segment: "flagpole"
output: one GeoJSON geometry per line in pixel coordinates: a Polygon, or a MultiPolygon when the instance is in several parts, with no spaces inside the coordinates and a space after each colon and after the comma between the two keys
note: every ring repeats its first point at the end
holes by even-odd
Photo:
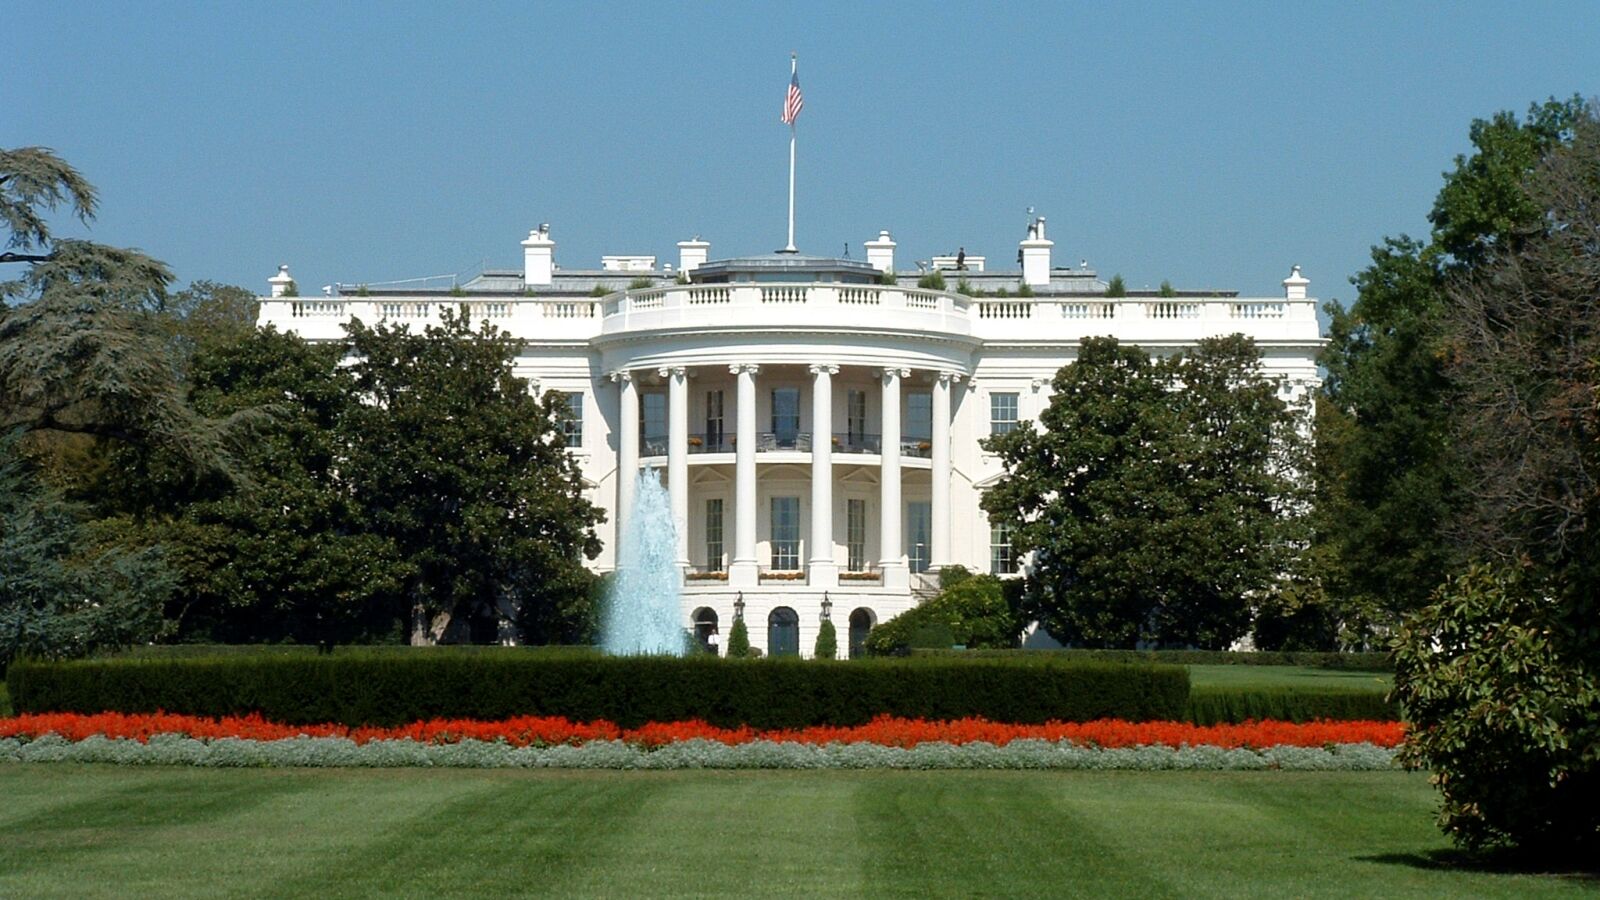
{"type": "MultiPolygon", "coordinates": [[[[795,172],[796,150],[796,129],[795,122],[791,119],[791,135],[789,176],[788,236],[785,252],[793,253],[797,251],[794,235],[795,230],[794,225],[795,172]]],[[[797,73],[797,53],[791,52],[791,74],[792,80],[797,73]]]]}

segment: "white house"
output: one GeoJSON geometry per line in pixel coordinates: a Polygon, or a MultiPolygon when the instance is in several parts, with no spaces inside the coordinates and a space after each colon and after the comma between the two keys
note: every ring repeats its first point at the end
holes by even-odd
{"type": "Polygon", "coordinates": [[[978,441],[1037,416],[1049,400],[1051,378],[1088,336],[1111,335],[1157,354],[1188,346],[1201,337],[1241,332],[1257,341],[1267,374],[1281,378],[1285,397],[1303,397],[1319,383],[1315,357],[1323,342],[1307,282],[1295,266],[1278,297],[1243,298],[1232,292],[1133,293],[1116,299],[1088,265],[1056,268],[1041,217],[1018,247],[1019,270],[1005,271],[967,254],[936,259],[946,290],[915,288],[921,272],[896,271],[894,242],[887,230],[865,243],[866,262],[782,253],[712,262],[705,240],[680,241],[677,271],[648,255],[606,256],[601,269],[562,269],[547,225],[528,235],[522,271],[487,271],[454,291],[363,289],[354,297],[336,287],[322,297],[289,297],[286,266],[261,301],[260,322],[313,339],[336,339],[349,318],[424,326],[447,307],[464,306],[525,342],[517,368],[538,390],[562,392],[571,404],[569,447],[580,463],[591,500],[609,512],[598,569],[610,569],[617,525],[628,518],[635,473],[644,465],[662,468],[676,522],[685,627],[726,633],[736,614],[744,616],[754,645],[770,653],[809,652],[823,616],[830,616],[853,649],[871,624],[914,606],[946,563],[1005,574],[1017,566],[1006,530],[989,524],[978,500],[1002,469],[978,441]]]}

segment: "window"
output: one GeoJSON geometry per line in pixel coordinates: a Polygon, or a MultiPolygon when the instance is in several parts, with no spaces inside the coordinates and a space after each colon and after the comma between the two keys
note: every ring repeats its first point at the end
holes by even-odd
{"type": "Polygon", "coordinates": [[[800,392],[798,388],[777,388],[772,391],[772,432],[779,448],[792,449],[796,446],[800,424],[800,392]]]}
{"type": "Polygon", "coordinates": [[[800,535],[799,497],[772,497],[771,502],[771,569],[777,571],[794,571],[799,569],[800,535]]]}
{"type": "Polygon", "coordinates": [[[799,617],[792,608],[781,606],[776,608],[768,616],[768,655],[772,657],[799,656],[799,617]]]}
{"type": "Polygon", "coordinates": [[[725,425],[724,391],[720,390],[711,390],[706,393],[705,433],[704,440],[706,452],[720,452],[722,448],[725,425]]]}
{"type": "Polygon", "coordinates": [[[724,570],[724,502],[721,497],[706,500],[705,532],[706,536],[706,565],[708,571],[719,572],[724,570]]]}
{"type": "Polygon", "coordinates": [[[866,422],[867,418],[867,396],[865,391],[859,390],[848,390],[847,395],[847,436],[853,446],[867,434],[866,422]]]}
{"type": "Polygon", "coordinates": [[[1018,422],[1018,393],[992,393],[990,397],[991,405],[991,435],[1003,435],[1015,430],[1018,422]]]}
{"type": "Polygon", "coordinates": [[[909,568],[912,573],[923,573],[928,571],[930,562],[929,558],[931,538],[931,501],[912,501],[907,504],[907,529],[906,534],[909,568]]]}
{"type": "Polygon", "coordinates": [[[641,454],[647,456],[656,456],[665,455],[668,429],[667,418],[667,394],[658,392],[653,392],[640,395],[640,432],[643,444],[641,454]]]}
{"type": "Polygon", "coordinates": [[[991,523],[991,574],[1000,575],[1016,574],[1017,570],[1016,558],[1012,543],[1012,524],[1004,522],[991,523]]]}
{"type": "Polygon", "coordinates": [[[852,498],[847,500],[847,572],[861,572],[866,570],[865,540],[866,530],[866,500],[852,498]]]}
{"type": "Polygon", "coordinates": [[[903,431],[904,441],[931,441],[932,408],[931,404],[932,394],[927,392],[912,392],[907,395],[906,419],[903,431]]]}
{"type": "Polygon", "coordinates": [[[569,448],[581,448],[583,444],[583,422],[584,394],[580,392],[569,392],[564,395],[565,407],[561,423],[565,439],[565,446],[569,448]]]}

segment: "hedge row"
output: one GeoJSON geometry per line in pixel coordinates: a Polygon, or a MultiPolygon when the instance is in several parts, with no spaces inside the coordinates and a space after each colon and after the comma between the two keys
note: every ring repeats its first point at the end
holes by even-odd
{"type": "Polygon", "coordinates": [[[911,651],[914,656],[980,658],[1005,658],[1035,660],[1055,659],[1155,663],[1179,665],[1228,665],[1295,666],[1338,670],[1388,672],[1393,671],[1393,660],[1388,652],[1238,651],[1178,650],[1122,650],[1080,649],[1012,650],[976,649],[968,650],[918,650],[911,651]]]}
{"type": "Polygon", "coordinates": [[[441,656],[343,653],[325,656],[280,656],[197,659],[108,659],[53,663],[21,662],[7,674],[14,706],[20,712],[166,712],[208,716],[260,714],[268,720],[291,724],[395,725],[434,718],[500,719],[526,715],[563,716],[577,721],[609,720],[625,727],[698,718],[723,727],[793,728],[814,725],[859,725],[879,715],[945,720],[973,716],[1010,724],[1119,718],[1132,721],[1175,720],[1184,717],[1189,691],[1188,674],[1182,667],[1099,662],[1014,663],[1003,660],[871,660],[835,663],[767,660],[741,661],[700,658],[550,658],[496,654],[441,656]]]}
{"type": "Polygon", "coordinates": [[[1189,698],[1186,719],[1194,724],[1205,725],[1266,720],[1286,721],[1299,723],[1315,720],[1342,720],[1401,721],[1401,707],[1389,700],[1384,693],[1372,691],[1329,689],[1305,690],[1288,688],[1278,689],[1206,688],[1193,688],[1189,698]]]}

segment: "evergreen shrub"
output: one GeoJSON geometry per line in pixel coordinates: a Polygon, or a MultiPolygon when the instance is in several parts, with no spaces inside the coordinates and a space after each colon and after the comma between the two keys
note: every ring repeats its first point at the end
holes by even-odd
{"type": "MultiPolygon", "coordinates": [[[[1148,662],[1181,665],[1239,665],[1294,666],[1349,671],[1389,672],[1394,670],[1393,657],[1386,652],[1256,651],[1068,649],[1008,650],[1004,649],[954,651],[966,657],[999,658],[1040,662],[1056,660],[1090,660],[1128,662],[1148,662]]],[[[936,651],[918,651],[917,655],[941,655],[936,651]]]]}
{"type": "Polygon", "coordinates": [[[1031,723],[1119,718],[1132,721],[1175,720],[1184,716],[1189,693],[1188,673],[1180,667],[1095,662],[1013,663],[996,660],[877,659],[845,663],[791,660],[752,661],[664,657],[596,658],[493,654],[368,654],[348,651],[335,654],[187,659],[118,659],[17,663],[7,675],[13,702],[18,712],[166,712],[208,716],[259,714],[271,721],[294,724],[394,725],[433,718],[499,719],[525,715],[561,716],[582,721],[605,719],[625,727],[698,718],[723,727],[789,728],[816,725],[858,725],[882,715],[943,720],[979,716],[996,722],[1031,723]]]}
{"type": "Polygon", "coordinates": [[[1301,723],[1316,720],[1336,720],[1397,721],[1401,719],[1400,707],[1381,692],[1343,689],[1245,688],[1205,688],[1191,689],[1186,720],[1198,725],[1235,724],[1250,721],[1271,720],[1301,723]]]}

